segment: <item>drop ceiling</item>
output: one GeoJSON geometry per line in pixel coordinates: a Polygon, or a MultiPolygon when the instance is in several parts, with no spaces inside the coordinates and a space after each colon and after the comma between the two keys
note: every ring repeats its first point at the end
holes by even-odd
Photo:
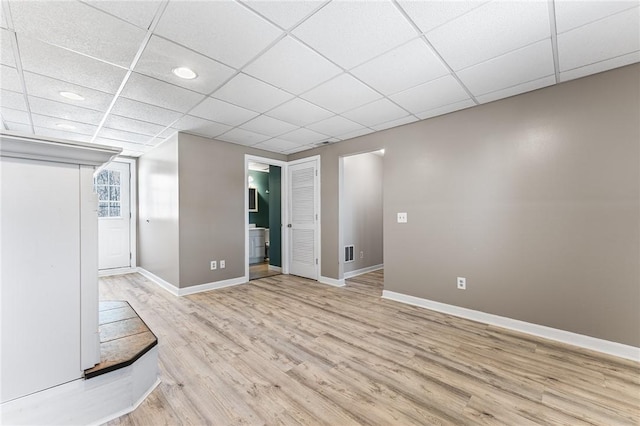
{"type": "Polygon", "coordinates": [[[166,1],[11,1],[1,0],[0,109],[3,129],[124,148],[124,154],[138,157],[178,131],[286,154],[307,150],[325,141],[336,142],[500,99],[640,61],[640,4],[636,1],[408,1],[261,1],[166,1]],[[171,72],[178,67],[189,67],[198,75],[194,80],[181,79],[171,72]],[[84,100],[64,99],[59,92],[73,92],[84,100]]]}

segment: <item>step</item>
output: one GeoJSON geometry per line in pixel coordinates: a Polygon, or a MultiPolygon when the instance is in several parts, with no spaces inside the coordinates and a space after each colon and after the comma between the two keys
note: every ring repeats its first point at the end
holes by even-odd
{"type": "Polygon", "coordinates": [[[85,379],[96,377],[131,365],[157,344],[157,338],[129,304],[125,301],[100,301],[99,308],[100,354],[100,363],[84,372],[85,379]]]}

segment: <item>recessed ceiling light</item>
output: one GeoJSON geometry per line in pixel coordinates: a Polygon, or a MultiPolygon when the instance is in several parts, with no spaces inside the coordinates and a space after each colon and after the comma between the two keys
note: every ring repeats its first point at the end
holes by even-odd
{"type": "Polygon", "coordinates": [[[56,124],[57,127],[64,129],[71,130],[76,129],[76,127],[72,125],[63,123],[56,124]]]}
{"type": "Polygon", "coordinates": [[[81,101],[84,100],[85,100],[85,98],[73,92],[62,91],[58,93],[60,94],[60,95],[68,99],[81,101]]]}
{"type": "Polygon", "coordinates": [[[194,71],[189,68],[185,67],[177,67],[172,70],[173,74],[174,74],[180,78],[185,79],[194,79],[198,76],[197,75],[194,71]]]}

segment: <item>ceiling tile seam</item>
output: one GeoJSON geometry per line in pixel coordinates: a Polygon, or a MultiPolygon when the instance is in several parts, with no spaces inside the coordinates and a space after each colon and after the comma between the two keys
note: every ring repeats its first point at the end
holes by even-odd
{"type": "Polygon", "coordinates": [[[93,142],[101,130],[116,102],[128,81],[143,52],[148,44],[153,32],[166,8],[169,0],[164,0],[159,6],[149,27],[136,53],[121,83],[105,113],[96,131],[91,140],[93,142]]]}
{"type": "Polygon", "coordinates": [[[248,5],[245,0],[238,0],[238,5],[239,4],[266,21],[275,26],[279,29],[286,32],[287,34],[292,31],[298,27],[330,3],[333,0],[328,0],[322,3],[299,21],[290,27],[289,28],[285,28],[274,22],[266,16],[262,15],[259,11],[255,10],[248,5]]]}
{"type": "Polygon", "coordinates": [[[446,68],[450,73],[450,75],[454,78],[467,94],[472,101],[477,105],[479,105],[478,101],[472,93],[466,86],[459,77],[453,69],[444,59],[440,53],[432,44],[428,39],[426,35],[420,29],[417,25],[405,10],[400,5],[397,0],[392,0],[393,3],[400,12],[413,28],[420,34],[422,34],[422,39],[446,68]]]}
{"type": "MultiPolygon", "coordinates": [[[[485,0],[481,2],[477,2],[477,5],[461,14],[454,17],[432,28],[425,32],[423,32],[420,30],[422,34],[427,34],[453,22],[473,12],[482,7],[484,7],[493,2],[498,2],[495,0],[485,0]]],[[[397,0],[391,0],[395,3],[397,3],[397,0]]],[[[397,4],[397,6],[402,7],[401,5],[397,4]]]]}
{"type": "MultiPolygon", "coordinates": [[[[313,51],[324,59],[340,69],[342,73],[330,78],[330,79],[323,81],[298,95],[298,97],[319,107],[325,109],[327,109],[310,101],[301,97],[304,95],[314,90],[320,86],[339,77],[343,74],[347,74],[371,90],[378,94],[381,97],[372,102],[378,101],[383,98],[392,103],[399,108],[403,109],[407,114],[411,114],[411,112],[394,101],[374,87],[370,85],[351,73],[350,70],[367,62],[365,61],[349,69],[343,67],[327,57],[296,36],[292,34],[290,36],[297,41],[313,51]]],[[[385,52],[386,53],[406,44],[406,42],[395,46],[385,52]]],[[[366,105],[371,102],[369,102],[352,109],[354,109],[366,105]]],[[[349,111],[343,111],[344,113],[349,111]]],[[[411,39],[411,41],[416,39],[411,39]]]]}
{"type": "Polygon", "coordinates": [[[202,52],[198,51],[175,40],[170,39],[166,37],[156,33],[154,33],[153,36],[166,41],[170,43],[174,44],[197,55],[212,61],[229,68],[236,71],[240,68],[235,67],[220,60],[207,55],[202,52]]]}
{"type": "Polygon", "coordinates": [[[569,29],[563,32],[558,33],[558,35],[563,35],[582,28],[590,25],[610,18],[627,12],[631,10],[636,8],[640,9],[640,4],[636,3],[628,8],[609,14],[585,23],[575,27],[569,29]]]}
{"type": "MultiPolygon", "coordinates": [[[[29,95],[28,94],[29,98],[33,98],[50,102],[66,106],[72,106],[72,107],[86,110],[103,114],[105,112],[92,108],[85,107],[70,103],[62,102],[55,100],[51,99],[33,95],[29,95]]],[[[68,83],[61,80],[55,79],[48,77],[48,78],[65,83],[68,83]]],[[[41,74],[37,74],[35,75],[39,75],[41,74]]],[[[83,87],[85,86],[81,86],[79,87],[83,87]]],[[[13,92],[16,93],[18,92],[13,92]]]]}
{"type": "MultiPolygon", "coordinates": [[[[478,94],[478,96],[484,96],[503,91],[523,85],[524,85],[549,77],[554,76],[554,74],[549,74],[547,75],[546,75],[522,82],[506,87],[505,87],[487,92],[478,94]]],[[[533,90],[528,90],[531,91],[533,90]]],[[[446,106],[448,105],[443,105],[446,106]]],[[[423,111],[426,112],[428,111],[423,111]]]]}
{"type": "MultiPolygon", "coordinates": [[[[629,52],[625,53],[615,56],[604,59],[598,61],[592,62],[585,64],[572,68],[560,71],[561,75],[566,73],[572,71],[591,66],[598,64],[603,63],[619,58],[636,53],[640,53],[640,50],[636,50],[629,52]]],[[[635,63],[637,62],[632,62],[635,63]]]]}
{"type": "Polygon", "coordinates": [[[25,82],[24,74],[17,36],[13,26],[12,16],[8,2],[3,1],[2,6],[7,24],[8,29],[11,39],[12,51],[16,65],[16,70],[17,70],[21,88],[30,123],[32,133],[35,134],[34,125],[25,82]]]}
{"type": "Polygon", "coordinates": [[[555,79],[556,84],[560,82],[560,76],[559,55],[557,39],[557,29],[555,7],[555,0],[548,0],[548,8],[552,49],[554,67],[555,79]]]}
{"type": "MultiPolygon", "coordinates": [[[[111,13],[111,12],[101,9],[89,3],[88,3],[84,0],[77,0],[81,3],[101,13],[108,15],[121,21],[122,22],[134,27],[138,29],[141,29],[147,32],[151,24],[146,28],[142,27],[139,26],[120,17],[111,13]]],[[[158,7],[158,8],[162,6],[162,4],[161,3],[158,7]]]]}
{"type": "Polygon", "coordinates": [[[9,129],[6,123],[4,118],[0,112],[0,124],[2,125],[2,129],[5,130],[9,130],[9,129]]]}

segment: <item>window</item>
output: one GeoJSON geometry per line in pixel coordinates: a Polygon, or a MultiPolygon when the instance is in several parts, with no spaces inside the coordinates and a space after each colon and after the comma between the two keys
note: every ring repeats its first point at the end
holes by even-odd
{"type": "Polygon", "coordinates": [[[121,217],[121,205],[120,182],[120,171],[109,170],[104,169],[95,178],[94,182],[95,190],[98,195],[99,202],[98,209],[98,217],[102,218],[111,217],[121,217]]]}

